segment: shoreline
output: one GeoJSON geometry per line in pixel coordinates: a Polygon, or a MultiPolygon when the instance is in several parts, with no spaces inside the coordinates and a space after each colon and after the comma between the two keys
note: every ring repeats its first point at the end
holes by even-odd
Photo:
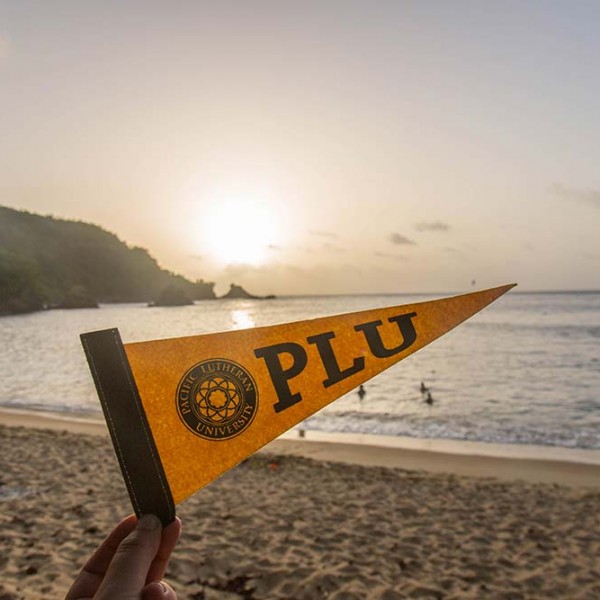
{"type": "MultiPolygon", "coordinates": [[[[309,458],[323,462],[331,462],[369,467],[383,467],[461,476],[536,483],[558,484],[573,487],[600,488],[600,450],[587,450],[525,445],[491,444],[480,442],[434,439],[405,438],[367,434],[330,433],[307,429],[301,438],[298,429],[287,432],[261,449],[260,453],[309,458]]],[[[68,414],[6,408],[0,408],[0,424],[8,426],[63,431],[79,434],[108,437],[108,431],[103,419],[89,414],[68,414]]]]}

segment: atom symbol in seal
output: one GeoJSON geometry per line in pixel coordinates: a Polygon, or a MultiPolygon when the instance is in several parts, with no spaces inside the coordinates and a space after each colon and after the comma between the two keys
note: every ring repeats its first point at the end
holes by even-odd
{"type": "Polygon", "coordinates": [[[224,359],[211,359],[200,363],[188,370],[179,383],[176,400],[179,417],[191,432],[206,439],[215,440],[229,439],[241,433],[252,421],[256,413],[258,402],[258,396],[255,382],[249,372],[242,366],[232,361],[224,359]]]}
{"type": "Polygon", "coordinates": [[[214,377],[203,382],[199,388],[195,398],[197,411],[203,416],[208,419],[217,422],[221,422],[230,418],[236,413],[242,400],[240,392],[236,384],[222,377],[214,377]]]}

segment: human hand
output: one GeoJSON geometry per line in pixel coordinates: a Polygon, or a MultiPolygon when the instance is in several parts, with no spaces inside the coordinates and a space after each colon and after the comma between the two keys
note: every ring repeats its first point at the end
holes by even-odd
{"type": "Polygon", "coordinates": [[[181,522],[178,518],[163,529],[158,518],[153,515],[144,515],[139,520],[132,514],[120,522],[93,554],[83,567],[66,596],[65,600],[82,600],[86,599],[103,600],[176,600],[175,591],[167,584],[161,581],[165,571],[171,554],[179,537],[181,529],[181,522]]]}

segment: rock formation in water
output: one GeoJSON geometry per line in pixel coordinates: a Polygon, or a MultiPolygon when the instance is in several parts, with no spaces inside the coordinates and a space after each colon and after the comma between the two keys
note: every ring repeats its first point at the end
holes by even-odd
{"type": "Polygon", "coordinates": [[[273,299],[276,297],[274,295],[262,296],[257,296],[253,295],[248,292],[241,286],[232,283],[230,286],[230,290],[223,296],[220,298],[225,299],[273,299]]]}
{"type": "Polygon", "coordinates": [[[156,300],[149,305],[151,306],[179,306],[192,305],[193,301],[183,289],[174,285],[170,285],[163,289],[156,300]]]}

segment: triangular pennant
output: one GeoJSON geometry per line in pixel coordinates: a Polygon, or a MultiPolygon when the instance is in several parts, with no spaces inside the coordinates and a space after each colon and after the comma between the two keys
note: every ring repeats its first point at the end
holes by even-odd
{"type": "Polygon", "coordinates": [[[81,336],[115,448],[136,513],[154,512],[166,523],[175,518],[174,506],[284,432],[352,389],[441,336],[483,308],[514,286],[508,286],[437,300],[244,330],[127,344],[123,345],[117,329],[88,333],[81,336]]]}

